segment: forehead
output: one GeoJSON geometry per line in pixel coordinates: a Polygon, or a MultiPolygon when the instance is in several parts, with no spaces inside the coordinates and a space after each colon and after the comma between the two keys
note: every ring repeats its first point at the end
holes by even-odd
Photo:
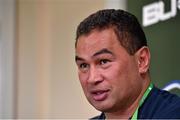
{"type": "Polygon", "coordinates": [[[103,30],[100,31],[96,30],[95,30],[91,32],[91,33],[87,35],[83,35],[79,37],[76,48],[76,53],[79,54],[85,53],[88,54],[92,52],[92,53],[99,50],[105,48],[109,48],[107,49],[113,50],[119,48],[123,48],[118,40],[118,39],[113,29],[107,29],[103,30]]]}

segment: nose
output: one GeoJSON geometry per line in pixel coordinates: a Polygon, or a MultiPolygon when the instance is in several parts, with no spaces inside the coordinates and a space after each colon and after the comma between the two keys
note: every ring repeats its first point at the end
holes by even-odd
{"type": "Polygon", "coordinates": [[[101,73],[97,68],[93,67],[91,67],[90,70],[89,74],[88,83],[95,85],[96,85],[102,82],[103,81],[103,77],[101,73]]]}

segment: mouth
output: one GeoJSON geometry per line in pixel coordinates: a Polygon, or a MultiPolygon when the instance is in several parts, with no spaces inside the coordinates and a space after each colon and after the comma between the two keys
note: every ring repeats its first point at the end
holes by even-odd
{"type": "Polygon", "coordinates": [[[95,90],[91,92],[92,98],[96,101],[103,101],[108,97],[109,89],[105,90],[95,90]]]}

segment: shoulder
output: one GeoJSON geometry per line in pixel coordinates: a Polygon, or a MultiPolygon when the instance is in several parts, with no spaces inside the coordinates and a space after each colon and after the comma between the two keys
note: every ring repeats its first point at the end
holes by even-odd
{"type": "Polygon", "coordinates": [[[180,118],[180,97],[174,94],[172,94],[166,91],[158,89],[159,88],[154,87],[149,96],[144,104],[141,109],[141,118],[172,118],[180,118]]]}
{"type": "Polygon", "coordinates": [[[154,90],[154,95],[152,92],[152,98],[155,99],[156,97],[156,101],[161,105],[165,105],[167,106],[163,106],[167,108],[171,106],[176,107],[173,105],[177,105],[180,106],[180,97],[167,91],[159,89],[155,87],[154,90]]]}
{"type": "Polygon", "coordinates": [[[159,115],[157,113],[156,116],[159,116],[162,118],[170,118],[175,119],[180,118],[180,97],[174,94],[171,94],[170,92],[158,89],[157,89],[159,92],[159,115]]]}

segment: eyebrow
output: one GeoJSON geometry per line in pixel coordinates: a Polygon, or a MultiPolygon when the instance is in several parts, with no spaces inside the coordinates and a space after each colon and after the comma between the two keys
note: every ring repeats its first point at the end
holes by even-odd
{"type": "Polygon", "coordinates": [[[78,56],[75,56],[75,61],[84,61],[84,59],[78,56]]]}
{"type": "Polygon", "coordinates": [[[97,56],[103,54],[109,54],[114,55],[111,51],[106,48],[104,48],[94,54],[93,55],[93,56],[97,56]]]}
{"type": "MultiPolygon", "coordinates": [[[[93,57],[95,57],[102,54],[110,54],[114,56],[114,55],[111,51],[106,48],[104,48],[99,51],[93,54],[93,57]]],[[[75,56],[75,61],[83,61],[86,60],[78,56],[75,56]]]]}

